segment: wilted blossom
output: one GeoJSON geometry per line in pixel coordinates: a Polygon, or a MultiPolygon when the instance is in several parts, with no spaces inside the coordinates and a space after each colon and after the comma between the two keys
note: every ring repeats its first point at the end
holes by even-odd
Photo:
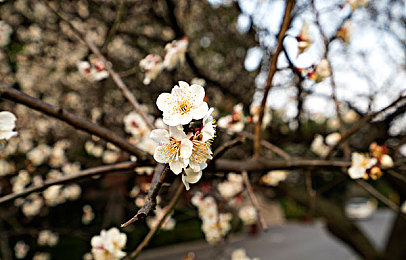
{"type": "Polygon", "coordinates": [[[196,84],[189,86],[189,84],[183,81],[179,81],[179,86],[177,85],[172,89],[171,93],[164,93],[160,94],[156,102],[158,109],[163,112],[163,119],[164,123],[170,126],[185,125],[190,123],[193,119],[198,120],[203,118],[207,113],[209,109],[207,103],[203,101],[205,94],[204,88],[201,86],[196,84]]]}
{"type": "Polygon", "coordinates": [[[108,230],[102,230],[99,236],[95,236],[91,239],[92,253],[95,260],[114,260],[123,258],[127,254],[121,250],[125,247],[127,240],[126,234],[120,232],[117,228],[113,227],[108,230]]]}
{"type": "Polygon", "coordinates": [[[257,212],[255,208],[251,205],[247,205],[241,207],[238,212],[238,215],[245,225],[251,225],[256,223],[257,219],[257,212]]]}
{"type": "Polygon", "coordinates": [[[341,39],[345,44],[348,44],[350,41],[351,37],[352,27],[351,22],[347,21],[338,29],[337,34],[336,33],[337,38],[341,39]]]}
{"type": "Polygon", "coordinates": [[[179,40],[175,40],[165,46],[166,53],[164,58],[163,65],[166,69],[171,70],[175,68],[178,64],[183,64],[185,60],[185,54],[187,50],[188,44],[188,39],[185,37],[179,40]]]}
{"type": "Polygon", "coordinates": [[[0,140],[7,140],[15,136],[17,136],[18,133],[12,130],[15,128],[15,123],[16,119],[15,115],[7,111],[3,111],[1,112],[0,113],[0,140]]]}
{"type": "Polygon", "coordinates": [[[159,74],[164,68],[162,61],[162,58],[158,55],[154,54],[150,54],[145,57],[145,58],[141,60],[139,64],[141,68],[145,71],[145,76],[143,82],[143,84],[148,85],[152,82],[151,81],[156,79],[159,74]]]}

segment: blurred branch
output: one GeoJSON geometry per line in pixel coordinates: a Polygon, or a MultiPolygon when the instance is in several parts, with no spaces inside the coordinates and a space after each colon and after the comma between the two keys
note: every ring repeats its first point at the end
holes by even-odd
{"type": "Polygon", "coordinates": [[[132,252],[130,256],[126,259],[136,259],[136,258],[140,253],[148,244],[149,242],[158,230],[159,230],[166,220],[166,219],[170,214],[173,210],[182,194],[184,189],[184,187],[182,183],[180,183],[176,191],[176,193],[168,205],[164,210],[164,214],[162,216],[159,220],[157,225],[151,229],[147,235],[144,239],[139,245],[134,252],[132,252]]]}
{"type": "Polygon", "coordinates": [[[245,142],[245,137],[243,136],[238,136],[234,139],[224,143],[213,152],[213,157],[210,162],[212,162],[214,161],[223,155],[226,151],[235,146],[245,142]]]}
{"type": "Polygon", "coordinates": [[[53,185],[58,185],[63,184],[77,180],[82,178],[89,177],[101,174],[105,174],[107,173],[120,171],[129,170],[133,168],[140,163],[134,162],[121,162],[123,163],[111,164],[113,165],[100,166],[84,170],[77,173],[66,176],[56,179],[51,179],[46,181],[42,184],[37,186],[33,186],[25,189],[23,191],[9,194],[0,198],[0,204],[28,195],[32,193],[41,191],[53,185]]]}
{"type": "Polygon", "coordinates": [[[73,31],[88,47],[98,58],[102,60],[105,65],[107,70],[111,76],[117,87],[119,87],[127,99],[133,106],[136,112],[140,115],[147,125],[151,130],[155,128],[152,123],[148,117],[141,108],[141,107],[134,95],[130,91],[120,76],[112,67],[111,61],[109,62],[90,38],[89,36],[82,32],[78,29],[66,18],[53,7],[49,2],[45,0],[41,0],[46,6],[62,20],[68,24],[73,31]]]}
{"type": "Polygon", "coordinates": [[[215,169],[221,171],[267,171],[275,169],[289,168],[308,167],[314,166],[319,167],[349,167],[352,163],[349,161],[343,161],[321,160],[296,159],[288,160],[274,160],[271,158],[263,158],[244,160],[237,160],[219,159],[215,161],[215,169]]]}
{"type": "MultiPolygon", "coordinates": [[[[386,107],[378,111],[371,113],[360,120],[359,120],[357,124],[356,124],[342,135],[341,134],[341,139],[335,145],[331,146],[329,151],[327,155],[326,155],[324,159],[328,159],[332,154],[336,148],[342,144],[345,141],[353,134],[355,133],[370,121],[380,114],[392,108],[397,106],[398,104],[403,102],[406,100],[406,96],[400,96],[399,98],[386,107]]],[[[396,111],[393,112],[396,113],[396,111]]]]}
{"type": "Polygon", "coordinates": [[[150,211],[154,209],[156,205],[156,199],[158,195],[163,183],[169,168],[168,164],[158,164],[155,169],[154,175],[147,195],[146,201],[143,207],[137,211],[137,213],[129,220],[121,225],[122,228],[127,226],[136,221],[145,218],[150,212],[150,211]]]}
{"type": "Polygon", "coordinates": [[[108,35],[101,49],[101,50],[104,54],[107,50],[109,44],[113,38],[118,29],[124,12],[125,8],[124,0],[120,0],[119,6],[118,8],[116,17],[114,22],[108,33],[108,35]]]}
{"type": "Polygon", "coordinates": [[[260,225],[262,229],[262,230],[267,231],[268,227],[268,226],[261,212],[260,207],[254,192],[251,184],[249,178],[247,171],[243,171],[242,174],[244,182],[250,198],[251,202],[256,210],[257,211],[258,219],[260,225]]]}
{"type": "Polygon", "coordinates": [[[67,111],[61,107],[54,106],[44,102],[39,99],[35,98],[17,90],[0,83],[0,97],[11,100],[17,103],[22,104],[43,113],[61,120],[71,125],[76,128],[97,136],[105,140],[110,142],[128,152],[137,156],[139,160],[148,162],[153,165],[155,162],[149,154],[136,147],[123,138],[108,129],[86,120],[78,116],[67,111]]]}
{"type": "Polygon", "coordinates": [[[363,180],[361,179],[357,179],[356,182],[358,184],[369,193],[372,195],[387,206],[394,211],[398,213],[400,212],[399,206],[384,196],[377,190],[369,184],[363,180]]]}
{"type": "Polygon", "coordinates": [[[254,157],[258,158],[261,156],[262,122],[263,121],[268,94],[272,85],[272,81],[275,74],[277,70],[277,62],[280,54],[283,49],[283,40],[286,33],[290,25],[292,19],[291,14],[293,8],[295,4],[295,0],[287,0],[285,10],[284,17],[279,31],[278,38],[277,48],[275,52],[272,56],[267,80],[259,112],[259,117],[257,122],[255,126],[254,153],[254,157]]]}
{"type": "MultiPolygon", "coordinates": [[[[286,160],[288,160],[292,159],[290,155],[277,146],[273,144],[266,140],[261,140],[261,145],[270,150],[273,152],[286,160]]],[[[253,140],[255,139],[255,135],[252,134],[248,132],[243,131],[238,134],[241,135],[250,139],[253,140]]]]}

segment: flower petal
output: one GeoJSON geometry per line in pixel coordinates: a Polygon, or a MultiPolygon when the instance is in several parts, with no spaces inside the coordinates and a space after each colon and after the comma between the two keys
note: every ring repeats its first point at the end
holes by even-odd
{"type": "Polygon", "coordinates": [[[180,152],[180,156],[182,159],[186,159],[190,157],[192,154],[193,143],[188,139],[183,139],[181,142],[180,152]]]}
{"type": "Polygon", "coordinates": [[[4,111],[0,112],[0,130],[7,131],[11,131],[15,127],[15,123],[16,119],[15,115],[7,111],[4,111]]]}
{"type": "Polygon", "coordinates": [[[183,160],[178,160],[174,161],[169,164],[170,165],[170,169],[174,172],[173,173],[177,175],[182,172],[182,171],[184,164],[183,160]]]}
{"type": "Polygon", "coordinates": [[[202,171],[199,171],[195,172],[189,168],[185,170],[186,176],[186,178],[185,178],[188,183],[192,183],[192,184],[196,183],[201,179],[202,175],[202,171]]]}
{"type": "Polygon", "coordinates": [[[170,126],[169,128],[170,136],[174,137],[177,141],[181,141],[183,139],[187,138],[187,137],[183,130],[183,127],[179,127],[178,125],[176,126],[170,126]]]}
{"type": "Polygon", "coordinates": [[[178,83],[180,88],[189,88],[189,84],[187,82],[183,81],[179,81],[178,83]]]}
{"type": "Polygon", "coordinates": [[[173,105],[172,101],[172,97],[171,94],[167,93],[163,93],[159,95],[156,102],[158,109],[162,111],[166,111],[172,109],[173,105]]]}
{"type": "Polygon", "coordinates": [[[153,156],[156,161],[160,163],[167,163],[172,154],[168,154],[171,152],[169,150],[165,149],[165,146],[157,146],[155,149],[154,155],[153,156]]]}
{"type": "Polygon", "coordinates": [[[190,89],[192,93],[193,93],[196,104],[196,105],[200,105],[201,101],[202,103],[205,96],[205,91],[203,87],[197,84],[194,84],[190,86],[190,89]]]}
{"type": "Polygon", "coordinates": [[[169,141],[169,134],[167,130],[163,129],[156,129],[152,130],[149,137],[154,141],[158,143],[165,143],[169,141]]]}
{"type": "Polygon", "coordinates": [[[193,117],[192,119],[192,114],[188,113],[187,114],[181,115],[180,118],[180,124],[185,125],[189,124],[192,121],[193,117]]]}
{"type": "Polygon", "coordinates": [[[208,104],[205,102],[204,102],[199,105],[199,106],[194,108],[191,112],[192,112],[193,119],[197,119],[195,120],[201,119],[206,115],[209,109],[208,104]]]}
{"type": "Polygon", "coordinates": [[[185,187],[187,191],[191,189],[190,188],[189,184],[186,180],[186,176],[182,174],[182,182],[183,182],[185,187]]]}

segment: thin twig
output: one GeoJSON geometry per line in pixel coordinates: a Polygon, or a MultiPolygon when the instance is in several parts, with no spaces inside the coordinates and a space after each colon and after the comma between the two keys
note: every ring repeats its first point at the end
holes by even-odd
{"type": "Polygon", "coordinates": [[[80,171],[74,174],[69,175],[59,178],[46,181],[40,185],[30,187],[20,192],[11,193],[0,198],[0,204],[28,195],[32,193],[41,191],[53,185],[58,185],[74,181],[82,178],[89,177],[97,175],[120,171],[129,170],[133,168],[139,164],[138,162],[121,162],[123,163],[111,164],[113,165],[100,166],[80,171]]]}
{"type": "Polygon", "coordinates": [[[241,136],[237,136],[236,138],[227,142],[226,142],[216,149],[213,153],[211,161],[212,162],[219,158],[222,155],[229,149],[235,146],[244,142],[245,142],[245,137],[241,136]]]}
{"type": "Polygon", "coordinates": [[[313,215],[315,211],[316,199],[316,191],[313,189],[312,184],[312,178],[311,173],[312,169],[307,169],[305,172],[305,177],[306,189],[309,195],[309,202],[310,208],[312,215],[313,215]]]}
{"type": "Polygon", "coordinates": [[[105,53],[107,49],[109,44],[117,31],[117,30],[119,27],[125,8],[124,0],[120,0],[120,3],[118,8],[116,17],[114,22],[111,28],[108,33],[108,35],[101,49],[102,52],[105,53]]]}
{"type": "Polygon", "coordinates": [[[261,212],[259,204],[255,195],[251,184],[249,178],[247,171],[242,171],[242,174],[245,185],[249,195],[251,201],[257,212],[258,220],[262,230],[266,231],[268,228],[268,226],[261,212]]]}
{"type": "Polygon", "coordinates": [[[399,212],[400,210],[398,206],[393,202],[384,196],[382,194],[369,184],[363,180],[359,179],[358,179],[354,181],[358,184],[363,188],[369,193],[372,195],[387,206],[396,212],[399,212]]]}
{"type": "Polygon", "coordinates": [[[298,159],[286,160],[275,160],[271,158],[261,158],[255,159],[243,160],[239,160],[219,159],[215,161],[215,169],[219,171],[258,171],[267,171],[277,169],[291,168],[316,167],[351,167],[351,161],[346,161],[318,160],[298,159]]]}
{"type": "Polygon", "coordinates": [[[48,115],[61,120],[71,125],[76,128],[84,131],[110,142],[128,152],[137,156],[140,161],[148,161],[152,164],[156,163],[149,154],[133,145],[126,140],[110,130],[87,120],[67,111],[61,107],[51,105],[39,99],[35,98],[17,90],[0,83],[0,96],[2,97],[24,105],[48,115]]]}
{"type": "MultiPolygon", "coordinates": [[[[261,145],[270,150],[273,152],[286,160],[289,160],[293,158],[287,153],[277,146],[273,144],[266,140],[262,139],[261,141],[261,145]]],[[[255,139],[255,135],[252,134],[248,132],[243,131],[238,134],[241,135],[250,139],[253,140],[255,139]]]]}
{"type": "Polygon", "coordinates": [[[182,194],[184,190],[184,187],[182,183],[180,183],[176,191],[176,193],[168,205],[164,210],[164,214],[162,216],[159,220],[157,225],[151,229],[144,239],[138,246],[134,252],[132,252],[128,259],[135,259],[148,244],[152,238],[161,227],[166,220],[166,219],[173,210],[182,194]]]}
{"type": "Polygon", "coordinates": [[[48,8],[62,20],[68,24],[69,26],[77,36],[80,39],[86,44],[89,48],[105,65],[107,70],[111,76],[116,85],[120,88],[124,95],[130,102],[133,106],[135,110],[142,118],[150,129],[154,129],[154,127],[147,115],[145,114],[140,105],[135,97],[130,91],[120,76],[112,67],[111,62],[109,62],[90,38],[90,37],[81,31],[77,28],[66,18],[47,1],[45,0],[41,0],[48,8]]]}
{"type": "Polygon", "coordinates": [[[148,192],[146,201],[143,207],[137,211],[137,213],[129,220],[121,225],[122,228],[127,226],[136,221],[145,218],[150,212],[150,211],[154,209],[156,205],[156,199],[158,195],[163,183],[167,173],[170,167],[166,164],[158,164],[156,168],[155,169],[154,176],[152,181],[148,192]]]}
{"type": "Polygon", "coordinates": [[[370,121],[380,114],[396,106],[400,103],[405,101],[406,100],[406,96],[400,96],[399,98],[386,107],[376,112],[371,113],[360,120],[351,128],[342,135],[340,140],[335,145],[331,146],[329,151],[327,155],[323,158],[328,160],[336,148],[349,138],[352,134],[356,133],[356,132],[370,121]]]}
{"type": "Polygon", "coordinates": [[[287,0],[284,16],[278,35],[278,39],[277,48],[275,52],[272,56],[267,80],[260,107],[258,120],[255,126],[254,152],[254,157],[260,157],[261,153],[262,126],[268,94],[271,88],[273,78],[277,70],[277,62],[280,54],[283,49],[283,40],[286,33],[290,25],[292,19],[291,14],[293,7],[295,4],[295,0],[287,0]]]}

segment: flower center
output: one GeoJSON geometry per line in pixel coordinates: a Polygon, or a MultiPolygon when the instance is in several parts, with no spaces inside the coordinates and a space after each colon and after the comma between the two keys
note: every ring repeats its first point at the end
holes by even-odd
{"type": "Polygon", "coordinates": [[[187,101],[186,100],[182,100],[178,102],[178,112],[183,115],[190,112],[191,108],[191,107],[187,101]]]}

